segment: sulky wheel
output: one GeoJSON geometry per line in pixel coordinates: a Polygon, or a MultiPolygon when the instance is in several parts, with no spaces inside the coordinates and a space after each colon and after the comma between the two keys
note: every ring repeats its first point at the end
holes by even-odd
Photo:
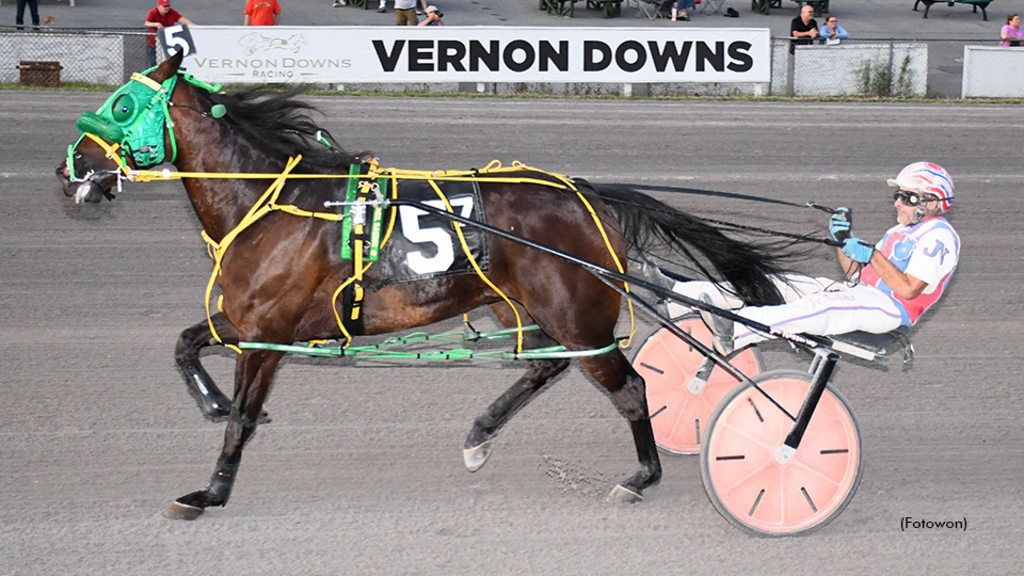
{"type": "MultiPolygon", "coordinates": [[[[706,492],[717,510],[737,527],[759,536],[775,537],[803,535],[823,527],[839,515],[850,502],[860,481],[862,470],[862,450],[859,426],[845,399],[829,386],[825,389],[799,446],[791,460],[780,464],[775,455],[794,423],[750,385],[737,387],[722,400],[710,421],[701,458],[701,471],[706,492]]],[[[752,379],[792,415],[797,415],[810,386],[811,374],[791,370],[776,370],[762,374],[752,379]]]]}
{"type": "MultiPolygon", "coordinates": [[[[632,363],[634,369],[645,379],[647,397],[655,439],[659,448],[673,454],[695,454],[700,452],[702,436],[712,413],[720,400],[732,389],[739,384],[738,380],[716,365],[710,373],[705,384],[693,381],[694,376],[705,359],[700,353],[662,326],[646,339],[640,347],[632,363]]],[[[757,347],[749,347],[736,352],[729,361],[749,377],[758,374],[763,370],[763,361],[757,347]]],[[[676,326],[710,347],[712,338],[710,331],[697,314],[689,314],[676,320],[676,326]]]]}

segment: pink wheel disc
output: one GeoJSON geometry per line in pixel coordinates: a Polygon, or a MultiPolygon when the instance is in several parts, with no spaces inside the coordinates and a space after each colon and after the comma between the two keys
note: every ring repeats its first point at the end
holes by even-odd
{"type": "MultiPolygon", "coordinates": [[[[702,435],[709,419],[718,403],[739,381],[719,367],[714,368],[705,387],[697,394],[691,393],[686,387],[705,358],[700,353],[663,327],[645,341],[633,360],[633,368],[645,379],[648,405],[652,418],[652,425],[657,445],[663,449],[674,453],[695,454],[700,452],[702,435]]],[[[762,368],[759,356],[754,348],[745,348],[731,358],[730,362],[750,378],[760,373],[762,368]]],[[[711,346],[711,332],[699,317],[687,316],[675,323],[680,329],[694,336],[702,343],[711,346]]]]}
{"type": "MultiPolygon", "coordinates": [[[[803,531],[829,519],[837,509],[841,511],[857,481],[861,454],[859,433],[854,420],[844,404],[828,388],[824,392],[792,461],[783,464],[776,461],[775,452],[783,443],[793,423],[753,387],[747,387],[728,403],[714,423],[706,448],[707,473],[710,485],[721,506],[737,521],[757,530],[779,535],[803,531]]],[[[770,372],[755,379],[766,392],[795,416],[799,410],[809,387],[808,376],[793,372],[780,373],[777,377],[770,372]]]]}

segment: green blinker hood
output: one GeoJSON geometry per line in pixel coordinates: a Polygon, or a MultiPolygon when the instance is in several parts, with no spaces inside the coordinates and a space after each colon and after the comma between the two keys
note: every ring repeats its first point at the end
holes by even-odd
{"type": "Polygon", "coordinates": [[[76,126],[81,133],[91,133],[109,142],[120,143],[124,140],[124,133],[122,128],[95,112],[84,112],[81,118],[77,121],[76,126]]]}
{"type": "MultiPolygon", "coordinates": [[[[121,145],[120,154],[124,157],[130,154],[137,168],[148,168],[162,163],[166,160],[165,133],[170,143],[171,152],[170,163],[176,160],[176,142],[169,114],[169,101],[179,78],[209,92],[220,92],[221,84],[211,85],[196,79],[186,72],[178,71],[157,87],[157,83],[144,75],[156,70],[155,66],[139,74],[133,74],[131,80],[119,89],[95,112],[84,112],[75,125],[82,134],[77,143],[69,146],[67,165],[74,179],[72,152],[87,132],[111,143],[121,145]]],[[[223,105],[217,104],[212,107],[210,115],[215,118],[223,117],[226,111],[223,105]]]]}

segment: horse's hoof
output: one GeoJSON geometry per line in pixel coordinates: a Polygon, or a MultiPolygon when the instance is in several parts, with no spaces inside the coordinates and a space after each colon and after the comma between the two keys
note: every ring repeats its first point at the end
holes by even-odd
{"type": "Polygon", "coordinates": [[[643,497],[640,493],[618,484],[610,491],[608,498],[611,501],[633,504],[631,503],[637,503],[643,500],[643,497]]]}
{"type": "Polygon", "coordinates": [[[204,509],[199,507],[193,506],[175,501],[171,505],[164,513],[164,517],[175,520],[184,520],[189,521],[194,520],[204,513],[204,509]]]}
{"type": "Polygon", "coordinates": [[[492,449],[492,441],[489,440],[477,446],[463,450],[464,463],[467,469],[471,472],[475,472],[484,465],[491,455],[492,449]]]}

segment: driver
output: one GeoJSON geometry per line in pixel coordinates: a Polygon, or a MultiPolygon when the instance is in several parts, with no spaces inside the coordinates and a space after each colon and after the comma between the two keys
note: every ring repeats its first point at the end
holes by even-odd
{"type": "MultiPolygon", "coordinates": [[[[845,282],[802,276],[787,276],[775,279],[786,304],[743,308],[741,302],[709,281],[675,282],[661,274],[652,266],[644,266],[644,273],[658,284],[684,295],[721,308],[732,309],[739,315],[788,333],[803,333],[822,336],[836,335],[856,331],[883,333],[914,324],[941,296],[957,266],[960,244],[958,235],[943,215],[953,205],[954,187],[950,174],[936,163],[916,162],[905,167],[888,185],[896,188],[894,199],[897,223],[873,246],[849,235],[850,225],[845,207],[837,210],[830,220],[830,235],[844,243],[837,250],[838,259],[845,272],[845,282]]],[[[715,349],[722,355],[772,337],[702,310],[701,317],[713,332],[715,349]]]]}

